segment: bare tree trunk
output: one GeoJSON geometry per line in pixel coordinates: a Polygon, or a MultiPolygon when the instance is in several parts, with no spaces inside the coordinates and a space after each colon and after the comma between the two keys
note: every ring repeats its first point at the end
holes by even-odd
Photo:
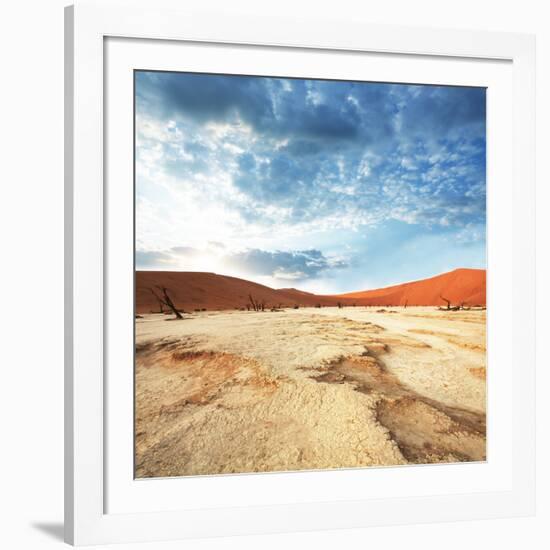
{"type": "Polygon", "coordinates": [[[157,300],[159,307],[159,313],[162,314],[164,313],[163,303],[161,299],[156,295],[152,288],[150,290],[157,300]]]}
{"type": "Polygon", "coordinates": [[[450,300],[447,299],[440,295],[440,298],[447,303],[447,308],[445,309],[450,310],[451,308],[451,304],[450,300]]]}
{"type": "Polygon", "coordinates": [[[162,293],[162,297],[160,296],[151,288],[151,291],[155,296],[160,303],[166,306],[173,312],[177,319],[183,319],[183,318],[180,312],[176,307],[173,302],[168,293],[168,289],[163,286],[156,286],[162,293]]]}
{"type": "Polygon", "coordinates": [[[259,311],[260,307],[258,302],[256,301],[255,300],[251,294],[249,294],[249,300],[253,310],[255,311],[259,311]]]}

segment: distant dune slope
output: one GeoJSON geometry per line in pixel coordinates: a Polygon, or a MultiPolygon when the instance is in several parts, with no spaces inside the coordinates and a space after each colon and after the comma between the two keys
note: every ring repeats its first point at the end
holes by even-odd
{"type": "Polygon", "coordinates": [[[189,310],[199,309],[216,310],[241,308],[246,306],[250,293],[255,300],[264,301],[268,307],[278,306],[291,307],[297,304],[301,306],[336,306],[338,302],[348,305],[373,305],[380,306],[415,305],[444,305],[441,295],[455,304],[486,305],[486,271],[478,269],[458,269],[431,278],[374,290],[362,291],[332,296],[321,296],[293,289],[274,289],[246,280],[212,273],[198,272],[136,271],[136,313],[146,313],[159,311],[159,305],[150,289],[158,285],[167,287],[174,302],[178,308],[189,310]]]}
{"type": "MultiPolygon", "coordinates": [[[[137,271],[136,276],[136,309],[138,313],[147,313],[160,310],[158,304],[150,289],[158,285],[167,287],[176,306],[187,310],[200,309],[232,309],[245,307],[250,293],[256,301],[264,301],[271,307],[280,305],[290,307],[295,304],[306,305],[314,305],[320,300],[314,295],[292,290],[281,289],[277,290],[249,281],[233,277],[204,272],[179,272],[137,271]]],[[[323,305],[335,305],[336,299],[325,299],[323,305]]]]}
{"type": "Polygon", "coordinates": [[[356,299],[363,305],[405,305],[439,305],[444,304],[441,296],[448,299],[454,304],[464,303],[468,305],[486,305],[486,271],[481,269],[469,269],[461,268],[423,280],[415,281],[380,289],[356,292],[345,294],[341,297],[356,299]]]}

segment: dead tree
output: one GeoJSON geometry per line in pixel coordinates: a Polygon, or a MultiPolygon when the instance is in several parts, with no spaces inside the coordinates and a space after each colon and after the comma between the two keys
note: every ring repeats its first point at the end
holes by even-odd
{"type": "Polygon", "coordinates": [[[341,302],[337,302],[337,306],[340,310],[341,309],[343,308],[343,304],[341,302]]]}
{"type": "Polygon", "coordinates": [[[155,297],[158,303],[159,307],[159,312],[157,313],[163,314],[164,312],[163,303],[161,299],[157,296],[152,288],[150,290],[155,297]]]}
{"type": "Polygon", "coordinates": [[[256,311],[256,303],[252,295],[250,294],[248,295],[249,303],[247,304],[247,308],[251,308],[252,310],[256,311]]]}
{"type": "Polygon", "coordinates": [[[173,302],[168,293],[168,289],[163,286],[157,286],[157,289],[163,294],[161,295],[157,294],[153,288],[150,289],[153,294],[159,302],[169,308],[176,317],[176,319],[184,319],[180,312],[176,307],[173,302]]]}
{"type": "Polygon", "coordinates": [[[450,300],[447,299],[440,295],[440,298],[447,303],[447,307],[446,308],[442,308],[440,307],[439,309],[450,311],[458,311],[463,308],[463,303],[460,303],[462,304],[456,306],[452,306],[450,300]]]}
{"type": "Polygon", "coordinates": [[[406,309],[408,304],[408,300],[406,300],[404,305],[404,309],[406,309]]]}
{"type": "Polygon", "coordinates": [[[249,301],[249,306],[255,311],[264,311],[265,309],[266,304],[265,300],[260,301],[255,299],[254,298],[251,294],[248,295],[249,301]]]}

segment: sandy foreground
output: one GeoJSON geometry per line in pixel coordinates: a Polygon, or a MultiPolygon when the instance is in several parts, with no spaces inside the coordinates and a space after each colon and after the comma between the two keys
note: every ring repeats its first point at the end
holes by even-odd
{"type": "Polygon", "coordinates": [[[136,319],[136,477],[150,477],[336,468],[486,460],[485,417],[486,390],[485,375],[485,311],[445,312],[432,307],[386,308],[349,307],[342,309],[329,307],[267,312],[228,311],[196,313],[178,321],[157,313],[136,319]]]}

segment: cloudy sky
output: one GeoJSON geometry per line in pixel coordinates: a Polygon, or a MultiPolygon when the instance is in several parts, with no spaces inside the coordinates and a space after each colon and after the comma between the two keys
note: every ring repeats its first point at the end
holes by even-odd
{"type": "Polygon", "coordinates": [[[485,267],[485,89],[475,88],[407,85],[137,71],[136,76],[136,269],[141,270],[207,271],[246,278],[275,288],[294,287],[314,292],[327,293],[367,289],[427,277],[459,267],[485,267]]]}

